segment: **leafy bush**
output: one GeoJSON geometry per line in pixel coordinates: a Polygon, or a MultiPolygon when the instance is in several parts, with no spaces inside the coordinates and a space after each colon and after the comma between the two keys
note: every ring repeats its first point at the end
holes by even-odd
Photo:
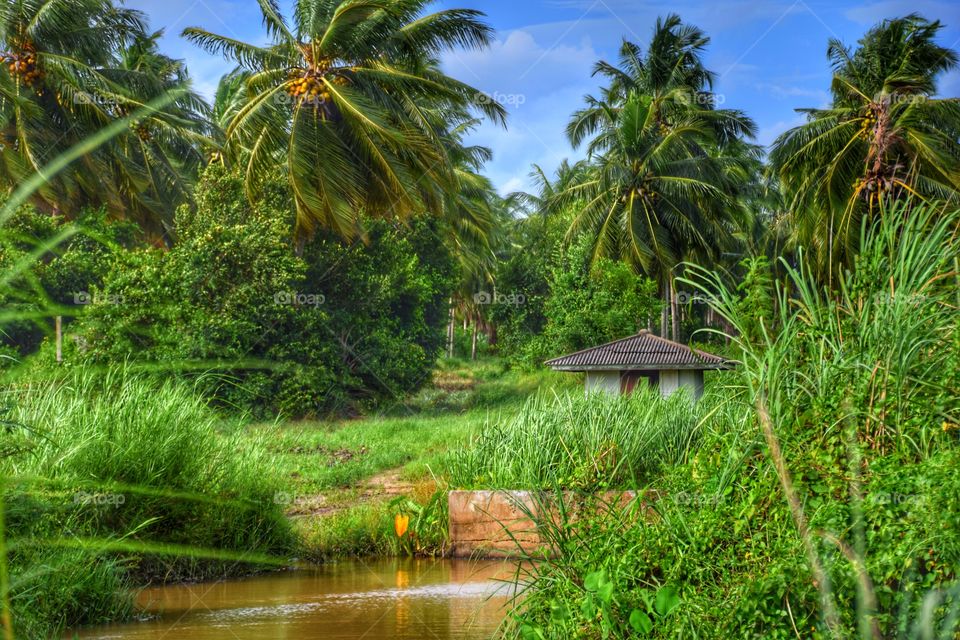
{"type": "MultiPolygon", "coordinates": [[[[590,264],[589,245],[584,238],[561,250],[550,267],[527,258],[529,268],[550,271],[547,280],[549,292],[537,295],[512,309],[495,310],[500,314],[494,319],[502,322],[503,349],[511,360],[526,367],[537,367],[550,357],[607,342],[635,333],[659,313],[661,303],[657,297],[656,282],[638,275],[625,263],[602,258],[590,264]]],[[[496,305],[505,308],[512,305],[496,305]]]]}
{"type": "Polygon", "coordinates": [[[52,325],[49,317],[57,308],[68,324],[72,316],[65,305],[74,305],[79,296],[101,287],[115,254],[135,245],[137,233],[135,224],[109,219],[103,210],[82,209],[72,224],[68,225],[62,217],[40,213],[30,206],[25,205],[18,208],[0,231],[0,273],[9,274],[0,285],[0,302],[9,314],[3,322],[0,345],[16,349],[21,356],[36,351],[44,337],[51,333],[52,325]]]}
{"type": "Polygon", "coordinates": [[[196,190],[196,208],[181,207],[176,216],[177,243],[171,250],[143,249],[118,255],[98,294],[105,303],[86,306],[69,361],[112,364],[129,359],[158,364],[166,371],[220,374],[199,376],[204,389],[223,405],[259,415],[313,416],[333,412],[348,412],[385,398],[392,399],[428,382],[430,369],[442,342],[445,302],[449,294],[449,255],[432,245],[436,232],[427,221],[414,221],[408,228],[395,228],[383,222],[371,223],[368,244],[346,245],[332,237],[318,236],[297,256],[291,244],[289,200],[279,185],[251,206],[245,195],[241,177],[212,164],[196,190]]]}

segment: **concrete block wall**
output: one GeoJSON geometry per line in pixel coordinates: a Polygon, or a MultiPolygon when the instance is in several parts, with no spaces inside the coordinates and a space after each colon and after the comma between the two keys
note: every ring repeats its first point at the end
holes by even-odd
{"type": "MultiPolygon", "coordinates": [[[[455,557],[510,557],[549,551],[537,530],[535,519],[540,520],[549,517],[555,519],[559,517],[550,494],[525,491],[450,491],[448,496],[451,555],[455,557]]],[[[588,501],[596,509],[617,509],[624,511],[633,508],[637,495],[631,491],[618,492],[605,492],[598,495],[599,501],[588,501]]],[[[568,511],[576,511],[577,497],[571,492],[563,494],[568,511]]],[[[648,516],[652,513],[646,501],[653,498],[648,493],[636,512],[648,516]]],[[[576,518],[578,514],[572,512],[571,517],[576,518]]]]}

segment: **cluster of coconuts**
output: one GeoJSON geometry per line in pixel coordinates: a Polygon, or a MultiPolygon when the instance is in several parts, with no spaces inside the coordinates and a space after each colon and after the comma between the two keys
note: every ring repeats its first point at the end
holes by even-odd
{"type": "Polygon", "coordinates": [[[872,136],[878,121],[878,117],[874,109],[869,109],[866,113],[862,120],[861,135],[862,139],[868,139],[872,136]]]}
{"type": "Polygon", "coordinates": [[[291,97],[300,102],[319,103],[323,103],[330,100],[330,95],[324,84],[322,75],[309,71],[305,73],[294,70],[291,73],[286,91],[291,97]]]}
{"type": "Polygon", "coordinates": [[[621,203],[626,203],[631,197],[646,200],[657,200],[658,196],[656,192],[652,191],[649,191],[643,187],[631,187],[621,194],[621,198],[620,196],[621,203]]]}
{"type": "Polygon", "coordinates": [[[144,142],[150,142],[153,137],[148,126],[142,123],[132,125],[133,130],[140,139],[144,142]]]}
{"type": "Polygon", "coordinates": [[[11,75],[19,76],[27,86],[33,86],[34,82],[41,78],[41,73],[37,67],[36,53],[32,45],[28,44],[24,45],[22,51],[18,52],[8,52],[3,55],[3,61],[8,64],[8,70],[11,75]]]}

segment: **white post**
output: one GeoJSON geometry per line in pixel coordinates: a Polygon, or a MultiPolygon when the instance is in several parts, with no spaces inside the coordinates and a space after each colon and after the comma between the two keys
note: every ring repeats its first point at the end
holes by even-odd
{"type": "Polygon", "coordinates": [[[55,332],[56,354],[56,362],[61,364],[62,360],[62,316],[58,315],[55,318],[55,332]]]}

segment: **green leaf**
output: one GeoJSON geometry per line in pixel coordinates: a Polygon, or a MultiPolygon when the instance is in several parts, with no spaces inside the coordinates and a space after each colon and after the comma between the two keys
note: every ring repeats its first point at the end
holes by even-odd
{"type": "Polygon", "coordinates": [[[589,618],[593,616],[596,610],[596,606],[592,597],[588,596],[582,603],[580,608],[581,612],[584,616],[589,618]]]}
{"type": "Polygon", "coordinates": [[[544,636],[542,630],[538,627],[527,624],[523,624],[520,628],[520,635],[523,640],[543,640],[544,636]]]}
{"type": "Polygon", "coordinates": [[[634,609],[629,616],[629,623],[633,630],[638,633],[647,634],[651,632],[653,628],[653,623],[650,617],[643,611],[639,609],[634,609]]]}
{"type": "Polygon", "coordinates": [[[584,578],[584,588],[589,592],[597,592],[603,583],[607,582],[606,572],[603,569],[586,575],[584,578]]]}
{"type": "Polygon", "coordinates": [[[654,606],[655,610],[660,616],[664,617],[670,614],[680,603],[680,598],[676,588],[672,586],[664,586],[657,591],[654,606]]]}
{"type": "Polygon", "coordinates": [[[570,620],[571,616],[569,608],[566,604],[555,600],[551,602],[551,620],[556,624],[561,624],[570,620]]]}
{"type": "Polygon", "coordinates": [[[612,582],[605,582],[607,583],[601,584],[597,592],[600,600],[608,605],[610,603],[612,598],[614,585],[612,582]]]}

